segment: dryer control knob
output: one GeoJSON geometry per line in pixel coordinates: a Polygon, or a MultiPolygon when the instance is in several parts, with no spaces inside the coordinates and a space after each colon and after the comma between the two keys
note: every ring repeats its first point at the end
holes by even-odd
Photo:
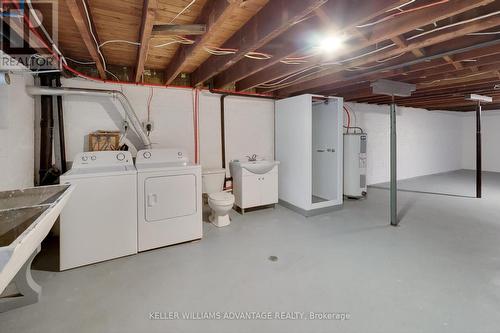
{"type": "Polygon", "coordinates": [[[82,158],[82,161],[87,161],[88,159],[88,157],[86,156],[82,156],[81,160],[82,158]]]}
{"type": "Polygon", "coordinates": [[[125,154],[122,153],[118,153],[116,156],[117,160],[122,161],[125,159],[125,154]]]}
{"type": "Polygon", "coordinates": [[[143,153],[143,157],[146,159],[152,158],[151,157],[151,152],[147,151],[143,153]]]}
{"type": "Polygon", "coordinates": [[[92,157],[91,155],[91,160],[94,161],[96,160],[96,156],[94,154],[92,157]]]}

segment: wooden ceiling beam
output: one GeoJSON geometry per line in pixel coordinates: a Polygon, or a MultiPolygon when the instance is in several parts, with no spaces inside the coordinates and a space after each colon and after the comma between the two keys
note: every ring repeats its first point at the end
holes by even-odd
{"type": "MultiPolygon", "coordinates": [[[[468,106],[461,106],[453,108],[435,108],[431,106],[427,109],[432,110],[455,111],[460,112],[471,112],[476,110],[476,105],[472,105],[468,106]]],[[[485,104],[482,108],[483,111],[494,110],[500,110],[500,102],[497,103],[485,104]]]]}
{"type": "Polygon", "coordinates": [[[205,24],[167,24],[165,25],[154,25],[152,31],[152,35],[157,37],[160,36],[185,35],[201,35],[205,34],[207,29],[205,24]]]}
{"type": "Polygon", "coordinates": [[[357,25],[373,18],[402,3],[400,0],[388,0],[378,1],[354,0],[348,1],[345,0],[341,1],[330,1],[321,7],[319,7],[314,11],[317,17],[311,18],[292,27],[263,48],[260,52],[273,55],[271,59],[257,61],[252,59],[242,58],[238,63],[219,74],[214,79],[214,86],[219,88],[231,83],[239,81],[249,76],[279,63],[287,58],[294,57],[301,57],[311,53],[312,46],[310,42],[311,37],[317,34],[319,30],[334,31],[339,34],[346,33],[357,25]],[[318,29],[318,25],[323,27],[318,29]]]}
{"type": "Polygon", "coordinates": [[[165,72],[166,84],[170,84],[181,72],[185,65],[191,57],[204,47],[217,31],[219,31],[223,23],[229,19],[235,10],[239,8],[243,1],[244,0],[214,0],[206,3],[196,21],[197,23],[206,24],[207,32],[205,34],[198,36],[194,39],[195,43],[191,45],[181,45],[176,52],[169,64],[165,72]]]}
{"type": "MultiPolygon", "coordinates": [[[[399,48],[404,49],[408,47],[408,43],[404,37],[405,36],[395,36],[390,39],[399,47],[399,48]]],[[[417,57],[417,58],[425,56],[425,54],[421,49],[417,48],[410,51],[417,57]]]]}
{"type": "Polygon", "coordinates": [[[255,51],[260,48],[295,24],[298,21],[326,2],[328,0],[274,0],[269,2],[226,42],[222,46],[222,48],[234,49],[238,50],[235,54],[224,56],[212,56],[202,64],[191,74],[192,85],[199,85],[233,65],[243,58],[247,53],[255,51]]]}
{"type": "Polygon", "coordinates": [[[140,35],[140,44],[137,55],[137,63],[135,71],[135,82],[140,82],[144,71],[145,62],[146,62],[149,49],[150,41],[157,9],[158,7],[158,0],[144,0],[143,7],[142,19],[140,35]]]}
{"type": "Polygon", "coordinates": [[[444,56],[443,59],[454,66],[454,68],[458,70],[463,68],[463,67],[462,63],[454,61],[451,56],[444,56]]]}
{"type": "MultiPolygon", "coordinates": [[[[432,60],[422,62],[395,70],[384,71],[379,69],[360,73],[344,77],[345,73],[338,73],[336,77],[330,77],[334,83],[321,87],[321,90],[315,93],[326,95],[341,90],[352,89],[359,89],[360,84],[367,83],[374,80],[382,78],[386,78],[406,80],[410,80],[413,78],[421,78],[442,73],[447,73],[454,70],[449,63],[442,58],[437,58],[432,60]]],[[[468,62],[464,63],[463,67],[468,68],[474,65],[481,66],[499,62],[500,52],[500,43],[494,47],[489,47],[458,53],[452,59],[466,59],[475,58],[475,62],[468,62]]]]}
{"type": "MultiPolygon", "coordinates": [[[[438,87],[434,87],[420,88],[411,95],[411,97],[406,97],[406,99],[424,99],[430,96],[442,94],[471,93],[476,93],[493,89],[494,83],[491,78],[476,79],[472,81],[459,83],[445,82],[449,85],[445,85],[438,87]]],[[[385,101],[386,96],[380,95],[374,95],[369,84],[364,84],[356,88],[357,87],[348,87],[324,93],[326,95],[331,95],[340,96],[347,100],[353,101],[376,102],[381,100],[385,101]]],[[[396,101],[403,99],[397,96],[396,101]]]]}
{"type": "MultiPolygon", "coordinates": [[[[345,64],[346,68],[361,66],[399,55],[402,52],[407,52],[419,48],[423,48],[432,45],[446,42],[452,39],[467,35],[467,34],[491,28],[500,25],[500,16],[494,16],[486,19],[459,26],[440,32],[423,36],[412,41],[408,45],[405,49],[394,48],[385,52],[381,52],[361,58],[345,64]]],[[[330,83],[328,76],[339,71],[337,67],[335,69],[323,71],[315,75],[307,77],[291,86],[281,89],[279,93],[280,96],[291,94],[298,91],[303,91],[317,88],[330,83]]],[[[276,89],[263,90],[268,92],[276,89]]]]}
{"type": "MultiPolygon", "coordinates": [[[[454,68],[441,57],[438,57],[431,60],[422,59],[415,63],[411,59],[409,64],[404,60],[406,56],[396,59],[402,62],[389,62],[383,67],[379,66],[373,69],[355,74],[346,71],[335,73],[327,77],[321,78],[326,82],[330,82],[312,91],[315,93],[323,93],[337,90],[382,78],[390,78],[394,80],[407,80],[437,73],[451,72],[454,68]]],[[[435,49],[435,55],[439,55],[448,52],[454,52],[457,59],[466,58],[473,54],[476,58],[476,62],[467,64],[466,66],[477,63],[484,65],[498,61],[498,54],[492,54],[493,50],[490,46],[486,47],[482,47],[473,40],[466,44],[457,43],[452,44],[462,46],[469,51],[455,52],[453,46],[448,44],[445,48],[435,49]]],[[[487,43],[496,42],[496,39],[490,39],[487,43]]],[[[496,46],[500,46],[499,42],[496,46]]],[[[288,96],[284,94],[282,97],[288,96]]],[[[500,49],[497,50],[500,54],[500,49]]]]}
{"type": "MultiPolygon", "coordinates": [[[[417,91],[412,94],[412,97],[420,97],[424,98],[433,94],[442,93],[450,93],[463,92],[467,91],[472,93],[478,89],[483,89],[486,87],[493,87],[496,81],[493,75],[487,75],[482,77],[471,77],[466,79],[451,81],[445,81],[440,84],[442,85],[428,85],[424,87],[417,87],[417,91]]],[[[385,96],[374,95],[371,88],[368,84],[365,88],[353,90],[349,92],[332,92],[330,93],[342,97],[346,100],[351,101],[364,101],[381,99],[385,96]]]]}
{"type": "MultiPolygon", "coordinates": [[[[492,86],[490,84],[487,89],[477,89],[473,90],[469,89],[461,91],[448,91],[437,93],[429,93],[425,95],[406,97],[399,97],[395,99],[398,104],[403,103],[412,103],[412,105],[417,105],[424,104],[430,101],[443,101],[453,99],[459,99],[464,102],[466,94],[474,93],[478,93],[490,96],[498,96],[500,93],[500,91],[494,91],[492,86]]],[[[386,96],[381,96],[377,95],[376,98],[365,99],[371,102],[383,102],[391,99],[386,96]]]]}
{"type": "MultiPolygon", "coordinates": [[[[376,33],[369,36],[369,40],[353,43],[330,59],[327,60],[331,61],[337,59],[342,56],[349,55],[367,48],[373,45],[384,41],[393,37],[402,35],[407,32],[445,18],[453,16],[490,3],[495,0],[451,0],[449,3],[430,8],[401,15],[396,19],[385,22],[375,25],[376,29],[376,33]]],[[[301,65],[290,66],[279,64],[248,77],[237,83],[237,90],[246,90],[257,86],[263,83],[278,79],[321,63],[325,61],[324,56],[321,55],[310,59],[309,62],[301,65]]],[[[422,46],[412,48],[406,51],[423,47],[422,46]]],[[[393,55],[399,54],[396,51],[393,55]]]]}
{"type": "Polygon", "coordinates": [[[104,62],[99,52],[98,46],[100,43],[98,35],[92,20],[90,8],[87,0],[70,0],[66,0],[66,4],[77,27],[84,44],[86,47],[92,59],[95,63],[100,77],[102,79],[106,79],[106,74],[104,62]],[[85,8],[86,7],[88,11],[89,19],[87,19],[85,8]],[[92,30],[97,41],[95,41],[91,33],[92,30]],[[85,5],[82,3],[85,1],[85,5]]]}

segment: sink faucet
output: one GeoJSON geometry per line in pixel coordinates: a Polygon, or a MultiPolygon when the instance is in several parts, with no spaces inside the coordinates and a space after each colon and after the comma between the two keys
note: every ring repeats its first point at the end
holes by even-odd
{"type": "Polygon", "coordinates": [[[247,157],[249,162],[253,162],[257,160],[257,156],[258,155],[254,154],[250,156],[247,155],[246,157],[247,157]]]}

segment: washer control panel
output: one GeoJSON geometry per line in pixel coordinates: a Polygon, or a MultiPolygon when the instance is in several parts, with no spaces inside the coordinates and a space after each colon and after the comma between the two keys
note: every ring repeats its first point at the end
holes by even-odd
{"type": "Polygon", "coordinates": [[[73,162],[73,168],[97,167],[100,166],[129,165],[133,166],[133,161],[131,153],[128,151],[95,151],[93,152],[83,152],[78,154],[75,158],[73,162]]]}

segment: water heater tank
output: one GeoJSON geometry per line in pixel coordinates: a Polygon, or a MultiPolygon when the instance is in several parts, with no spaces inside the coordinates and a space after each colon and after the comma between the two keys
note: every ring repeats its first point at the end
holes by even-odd
{"type": "Polygon", "coordinates": [[[344,133],[344,195],[348,197],[359,198],[365,195],[367,190],[366,177],[367,153],[367,133],[344,133]]]}

